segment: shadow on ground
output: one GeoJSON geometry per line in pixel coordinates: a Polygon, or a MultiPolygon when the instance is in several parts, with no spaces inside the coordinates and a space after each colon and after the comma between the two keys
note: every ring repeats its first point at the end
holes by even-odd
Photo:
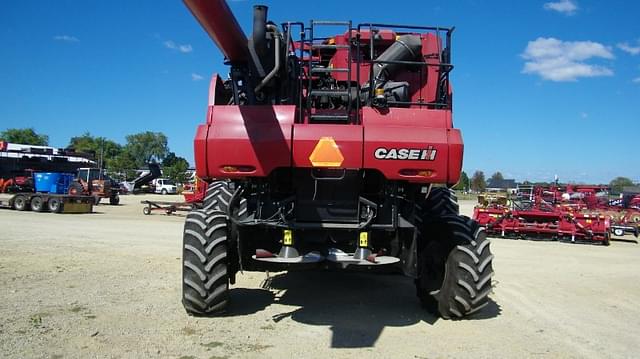
{"type": "MultiPolygon", "coordinates": [[[[300,306],[299,309],[274,315],[273,320],[277,322],[288,317],[297,322],[312,325],[329,326],[332,331],[331,348],[357,348],[374,346],[383,329],[388,326],[401,327],[423,322],[433,325],[439,318],[424,310],[417,299],[412,279],[399,275],[373,275],[349,272],[324,272],[306,271],[280,274],[265,280],[262,290],[235,289],[231,291],[232,306],[229,315],[240,315],[254,312],[269,305],[272,301],[287,305],[300,306]]],[[[480,312],[463,320],[481,320],[499,316],[501,311],[498,304],[490,300],[489,305],[480,312]]]]}
{"type": "Polygon", "coordinates": [[[610,241],[612,242],[616,242],[631,243],[638,244],[638,240],[634,239],[622,238],[611,238],[610,241]]]}

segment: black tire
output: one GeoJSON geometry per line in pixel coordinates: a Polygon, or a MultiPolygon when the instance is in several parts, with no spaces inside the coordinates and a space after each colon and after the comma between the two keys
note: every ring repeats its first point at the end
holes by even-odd
{"type": "Polygon", "coordinates": [[[151,209],[147,206],[143,208],[143,214],[146,215],[150,215],[151,213],[151,209]]]}
{"type": "Polygon", "coordinates": [[[30,205],[32,211],[37,212],[42,212],[44,209],[44,202],[41,196],[35,196],[33,197],[32,197],[30,205]]]}
{"type": "Polygon", "coordinates": [[[434,187],[429,193],[428,197],[422,198],[425,194],[418,194],[419,198],[416,202],[417,216],[418,222],[427,222],[433,219],[437,219],[446,216],[459,214],[459,206],[457,202],[457,197],[454,190],[443,187],[434,187]]]}
{"type": "Polygon", "coordinates": [[[228,248],[228,226],[226,214],[218,210],[207,211],[197,210],[189,213],[185,222],[183,240],[183,306],[189,315],[212,315],[222,313],[226,310],[228,301],[229,283],[228,260],[227,254],[228,248]]]}
{"type": "Polygon", "coordinates": [[[625,232],[624,230],[619,228],[615,228],[613,231],[613,233],[616,237],[620,237],[624,236],[625,232]]]}
{"type": "Polygon", "coordinates": [[[14,197],[13,204],[13,208],[16,210],[20,211],[24,211],[28,209],[29,205],[27,197],[22,195],[18,195],[14,197]]]}
{"type": "Polygon", "coordinates": [[[169,192],[165,189],[162,189],[161,192],[162,195],[167,195],[168,193],[169,192]]]}
{"type": "Polygon", "coordinates": [[[477,312],[489,303],[488,296],[492,289],[492,283],[491,279],[494,274],[492,267],[493,256],[490,250],[490,241],[486,236],[484,229],[473,220],[465,216],[448,215],[441,218],[424,229],[426,235],[421,240],[429,239],[419,247],[419,274],[416,283],[417,293],[424,307],[446,319],[460,318],[477,312]]]}
{"type": "Polygon", "coordinates": [[[109,198],[109,201],[110,205],[119,205],[120,201],[120,198],[118,194],[117,193],[113,195],[109,198]]]}
{"type": "Polygon", "coordinates": [[[84,194],[84,190],[83,185],[77,182],[72,182],[69,186],[68,190],[68,194],[74,196],[80,196],[84,194]]]}
{"type": "MultiPolygon", "coordinates": [[[[217,180],[219,181],[214,181],[209,184],[203,200],[203,210],[219,210],[225,213],[227,213],[230,200],[235,190],[233,183],[223,180],[217,180]]],[[[237,218],[241,219],[247,217],[247,202],[245,198],[240,198],[235,214],[237,218]]]]}
{"type": "Polygon", "coordinates": [[[608,246],[610,245],[610,237],[611,237],[610,233],[606,232],[608,233],[605,233],[604,237],[605,237],[602,243],[603,245],[608,246]]]}
{"type": "Polygon", "coordinates": [[[62,204],[59,198],[49,198],[48,203],[47,201],[47,206],[50,212],[55,213],[60,213],[62,209],[62,204]]]}

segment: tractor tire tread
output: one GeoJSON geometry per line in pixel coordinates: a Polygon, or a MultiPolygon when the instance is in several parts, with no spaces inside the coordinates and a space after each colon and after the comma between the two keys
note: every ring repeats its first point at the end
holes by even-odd
{"type": "MultiPolygon", "coordinates": [[[[446,228],[451,237],[450,249],[444,261],[444,273],[441,283],[438,288],[427,288],[422,285],[420,279],[416,280],[416,288],[420,299],[424,307],[446,319],[455,319],[462,318],[477,312],[489,303],[488,297],[492,290],[492,278],[494,274],[492,266],[493,256],[490,250],[490,241],[481,227],[473,220],[465,216],[449,214],[439,218],[438,223],[446,228]]],[[[421,231],[428,231],[429,227],[423,227],[421,231]]]]}
{"type": "Polygon", "coordinates": [[[228,248],[227,235],[228,230],[227,217],[218,210],[210,211],[196,210],[189,213],[185,222],[183,241],[183,304],[186,311],[191,315],[213,315],[223,313],[226,308],[228,300],[229,284],[227,253],[228,248]]]}

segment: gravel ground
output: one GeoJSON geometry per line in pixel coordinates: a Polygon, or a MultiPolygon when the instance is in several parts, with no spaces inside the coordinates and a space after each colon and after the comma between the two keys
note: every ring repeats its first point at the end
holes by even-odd
{"type": "MultiPolygon", "coordinates": [[[[430,316],[419,307],[411,280],[397,275],[370,275],[346,272],[243,273],[231,292],[232,303],[229,315],[221,318],[195,318],[187,316],[180,303],[180,263],[183,216],[158,214],[143,216],[140,200],[148,198],[178,200],[177,196],[123,196],[121,206],[99,205],[94,214],[66,215],[0,210],[0,357],[7,358],[258,358],[350,358],[357,357],[398,358],[467,357],[638,357],[640,324],[640,247],[632,241],[615,241],[608,247],[494,239],[491,246],[494,254],[495,288],[490,306],[477,316],[461,321],[447,321],[430,316]]],[[[470,215],[473,202],[464,202],[461,211],[470,215]]]]}

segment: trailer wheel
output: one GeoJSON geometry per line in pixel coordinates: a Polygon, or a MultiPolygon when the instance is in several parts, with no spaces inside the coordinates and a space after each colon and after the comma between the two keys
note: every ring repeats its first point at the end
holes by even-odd
{"type": "Polygon", "coordinates": [[[228,243],[227,239],[228,227],[226,214],[218,210],[209,211],[197,210],[189,213],[185,222],[183,238],[183,306],[189,315],[211,315],[224,312],[227,306],[229,287],[228,258],[227,257],[228,243]]]}
{"type": "Polygon", "coordinates": [[[16,210],[20,211],[24,211],[28,209],[28,201],[26,197],[22,195],[16,195],[18,196],[14,197],[13,204],[13,208],[16,210]]]}
{"type": "Polygon", "coordinates": [[[492,289],[491,279],[494,274],[492,267],[493,256],[489,246],[490,242],[483,228],[479,226],[477,222],[465,216],[445,216],[425,229],[425,238],[429,240],[419,248],[419,272],[416,287],[418,296],[425,308],[447,319],[463,317],[477,312],[489,303],[488,296],[492,289]]]}
{"type": "Polygon", "coordinates": [[[30,205],[33,212],[42,212],[44,209],[44,202],[41,196],[35,196],[33,197],[32,197],[30,205]]]}
{"type": "MultiPolygon", "coordinates": [[[[203,202],[203,210],[212,210],[216,209],[221,211],[227,213],[229,202],[230,201],[234,191],[233,183],[223,180],[214,181],[208,185],[203,202]]],[[[236,214],[238,218],[245,218],[247,215],[247,202],[245,198],[240,198],[236,214]]]]}
{"type": "Polygon", "coordinates": [[[151,210],[150,207],[147,206],[143,208],[143,214],[145,215],[149,215],[151,214],[151,210]]]}
{"type": "Polygon", "coordinates": [[[109,199],[110,206],[111,205],[118,205],[120,201],[120,198],[118,194],[116,192],[116,194],[111,196],[109,199]]]}
{"type": "Polygon", "coordinates": [[[47,203],[48,208],[50,212],[55,213],[60,213],[60,212],[62,208],[60,199],[56,198],[50,198],[47,203]]]}
{"type": "Polygon", "coordinates": [[[613,230],[613,234],[618,237],[622,237],[624,234],[624,230],[619,228],[616,228],[613,230]]]}

